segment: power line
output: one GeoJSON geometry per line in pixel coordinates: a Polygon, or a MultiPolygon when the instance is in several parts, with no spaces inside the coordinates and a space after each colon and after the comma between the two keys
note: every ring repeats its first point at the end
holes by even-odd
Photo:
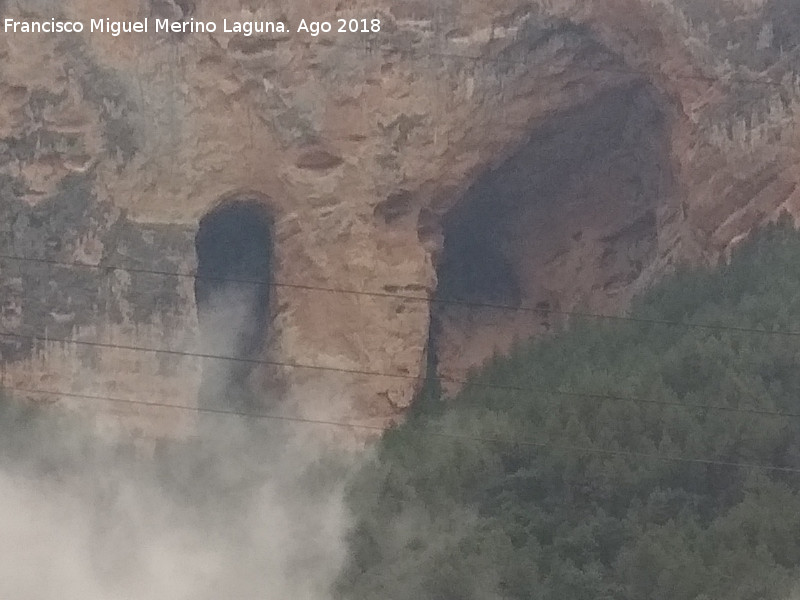
{"type": "MultiPolygon", "coordinates": [[[[102,265],[7,255],[0,255],[1,260],[32,262],[68,267],[146,274],[255,285],[267,285],[271,287],[394,299],[408,301],[515,312],[526,312],[541,317],[548,315],[582,318],[612,320],[710,330],[800,337],[800,330],[793,331],[701,323],[692,323],[660,319],[604,314],[581,311],[567,311],[543,307],[519,306],[489,302],[481,302],[393,293],[339,288],[241,278],[227,278],[198,274],[172,272],[155,269],[102,265]]],[[[436,51],[425,51],[425,56],[481,62],[491,62],[503,64],[527,64],[523,61],[502,56],[468,55],[436,51]]],[[[782,81],[729,77],[725,78],[702,75],[674,74],[673,79],[688,79],[705,81],[709,83],[724,83],[735,82],[758,85],[786,86],[782,81]]],[[[415,54],[414,49],[377,45],[367,40],[364,45],[337,44],[336,47],[365,51],[375,50],[405,54],[415,54]]],[[[644,77],[645,73],[619,68],[595,67],[589,70],[598,73],[612,73],[644,77]]],[[[515,47],[509,47],[504,51],[513,51],[515,47]]]]}
{"type": "MultiPolygon", "coordinates": [[[[778,466],[770,464],[738,462],[622,450],[606,449],[589,446],[565,445],[538,442],[522,439],[511,439],[498,437],[476,436],[429,429],[416,432],[424,436],[438,437],[447,439],[562,451],[584,454],[595,454],[684,463],[789,473],[800,474],[800,468],[778,466]]],[[[50,390],[32,389],[9,386],[0,386],[4,390],[18,393],[47,395],[158,408],[165,408],[216,415],[226,415],[252,419],[273,420],[305,424],[310,424],[384,432],[391,431],[389,427],[269,414],[220,409],[193,407],[157,402],[149,402],[96,395],[73,393],[50,390]]]]}
{"type": "MultiPolygon", "coordinates": [[[[184,351],[79,340],[70,340],[0,331],[0,337],[65,344],[81,345],[94,348],[113,349],[233,362],[297,369],[305,369],[332,372],[362,376],[392,378],[422,382],[426,380],[426,375],[415,375],[301,363],[190,352],[184,351]]],[[[735,407],[720,405],[695,404],[606,393],[586,392],[557,389],[540,389],[529,387],[482,382],[440,375],[431,379],[463,386],[500,391],[557,396],[602,401],[625,402],[637,404],[653,405],[694,410],[726,412],[785,418],[800,418],[800,413],[795,413],[748,407],[735,407]]]]}
{"type": "Polygon", "coordinates": [[[11,392],[52,396],[61,396],[69,398],[100,401],[109,403],[156,408],[165,408],[214,415],[223,415],[236,416],[245,418],[274,420],[299,423],[355,428],[385,432],[390,428],[382,426],[305,418],[271,414],[253,413],[233,410],[198,407],[160,402],[144,401],[112,397],[101,395],[88,394],[31,388],[25,388],[0,384],[0,389],[11,392]]]}
{"type": "Polygon", "coordinates": [[[384,292],[339,288],[244,278],[229,278],[198,274],[111,265],[95,265],[79,262],[0,254],[0,260],[45,264],[70,268],[83,268],[100,271],[120,271],[132,273],[232,283],[256,285],[316,292],[361,296],[446,305],[514,312],[531,313],[540,317],[551,315],[578,318],[621,321],[695,329],[793,337],[800,337],[800,330],[770,329],[751,327],[705,323],[699,323],[623,315],[615,315],[578,311],[570,311],[521,305],[517,306],[499,303],[470,301],[384,292]]]}
{"type": "MultiPolygon", "coordinates": [[[[747,327],[728,326],[556,310],[544,308],[451,300],[389,293],[341,289],[307,285],[248,280],[228,279],[144,269],[94,265],[5,256],[1,259],[48,263],[64,266],[91,268],[101,270],[123,270],[128,272],[254,284],[321,292],[346,294],[493,309],[601,319],[606,319],[714,330],[724,330],[758,334],[800,336],[800,331],[772,330],[747,327]]],[[[555,445],[543,442],[465,435],[439,431],[427,431],[426,435],[469,441],[585,453],[644,458],[667,461],[795,473],[800,473],[800,469],[752,463],[743,463],[570,445],[555,445]]],[[[148,402],[90,395],[2,386],[7,391],[52,395],[135,405],[193,411],[202,413],[371,430],[385,432],[388,427],[208,408],[191,407],[157,402],[148,402]]],[[[359,375],[417,379],[422,377],[401,374],[245,358],[74,340],[63,340],[0,332],[2,336],[99,347],[270,365],[282,367],[324,370],[359,375]]],[[[707,405],[696,405],[613,395],[555,390],[539,390],[517,386],[504,386],[443,377],[437,377],[441,380],[472,386],[511,391],[560,395],[606,400],[625,401],[706,410],[716,410],[782,417],[797,418],[800,414],[766,410],[707,405]]],[[[671,77],[680,80],[696,80],[722,84],[731,83],[786,87],[782,82],[729,77],[725,79],[707,76],[682,74],[671,77]]],[[[491,62],[509,64],[527,64],[524,62],[502,57],[460,55],[455,53],[427,52],[427,56],[482,62],[491,62]]],[[[622,69],[596,68],[591,71],[640,76],[644,74],[622,69]]],[[[384,47],[377,50],[410,54],[408,49],[384,47]]],[[[349,46],[358,49],[363,47],[349,46]]]]}

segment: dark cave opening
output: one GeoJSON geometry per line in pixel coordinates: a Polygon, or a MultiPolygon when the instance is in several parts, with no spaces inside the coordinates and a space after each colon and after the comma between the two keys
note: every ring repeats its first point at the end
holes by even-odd
{"type": "Polygon", "coordinates": [[[498,226],[502,221],[484,207],[469,204],[465,210],[455,210],[445,222],[445,242],[438,268],[437,300],[457,302],[518,305],[520,301],[520,288],[513,264],[502,246],[502,239],[498,237],[498,226]]]}
{"type": "Polygon", "coordinates": [[[200,332],[204,353],[231,357],[232,360],[208,359],[203,369],[201,404],[215,406],[248,404],[246,381],[265,343],[268,326],[273,249],[272,220],[266,206],[258,200],[246,197],[228,200],[201,218],[195,240],[197,270],[194,288],[200,332]]]}
{"type": "Polygon", "coordinates": [[[658,234],[657,211],[671,195],[673,179],[666,113],[661,96],[645,81],[639,80],[600,92],[591,102],[562,111],[539,123],[520,146],[502,162],[484,172],[441,220],[444,242],[437,261],[437,283],[429,337],[429,368],[449,377],[461,378],[468,368],[476,366],[496,352],[507,352],[515,341],[551,331],[560,323],[559,313],[577,308],[614,311],[625,303],[642,272],[655,259],[658,234]],[[523,306],[532,310],[513,310],[523,306]]]}

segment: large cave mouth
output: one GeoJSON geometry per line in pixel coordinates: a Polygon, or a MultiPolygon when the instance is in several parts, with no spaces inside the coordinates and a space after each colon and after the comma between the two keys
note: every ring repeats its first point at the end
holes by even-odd
{"type": "Polygon", "coordinates": [[[482,174],[442,219],[444,243],[437,261],[437,287],[431,321],[430,357],[439,373],[458,378],[496,352],[506,352],[515,340],[552,330],[563,312],[578,308],[612,312],[625,306],[644,272],[657,256],[658,213],[673,192],[668,125],[662,100],[649,83],[638,81],[609,89],[595,97],[591,103],[564,111],[539,123],[520,147],[503,162],[482,174]]]}
{"type": "Polygon", "coordinates": [[[246,197],[228,200],[202,217],[195,239],[197,266],[195,282],[195,296],[200,331],[204,353],[231,357],[231,360],[208,359],[203,369],[202,403],[216,405],[236,405],[246,403],[243,397],[247,378],[264,346],[268,325],[273,249],[273,226],[271,217],[265,205],[259,200],[246,197]]]}

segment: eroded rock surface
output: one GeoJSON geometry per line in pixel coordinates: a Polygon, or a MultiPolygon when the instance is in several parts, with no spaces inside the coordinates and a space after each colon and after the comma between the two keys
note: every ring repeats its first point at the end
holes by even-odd
{"type": "MultiPolygon", "coordinates": [[[[251,3],[233,0],[181,3],[117,0],[103,4],[104,15],[120,19],[168,18],[285,20],[293,31],[300,19],[381,18],[380,34],[312,37],[301,33],[247,38],[234,34],[138,35],[4,35],[0,41],[0,169],[1,253],[51,261],[39,263],[0,259],[4,330],[39,336],[2,340],[5,385],[195,405],[203,361],[180,353],[214,353],[200,342],[192,279],[144,271],[192,273],[196,266],[194,239],[200,219],[226,198],[256,194],[273,219],[273,284],[270,300],[268,332],[250,383],[267,408],[305,416],[384,425],[403,416],[425,373],[431,316],[439,370],[453,379],[518,338],[554,327],[555,311],[623,312],[632,294],[681,260],[714,261],[747,232],[785,209],[796,216],[800,208],[798,140],[794,117],[800,97],[795,3],[788,0],[691,2],[680,0],[558,0],[479,2],[360,1],[251,3]],[[538,313],[444,304],[348,292],[359,291],[536,308],[538,313]],[[54,340],[98,341],[124,348],[79,346],[54,340]],[[78,261],[100,268],[89,269],[54,264],[78,261]],[[130,347],[170,349],[171,354],[143,352],[130,347]]],[[[4,14],[88,18],[99,10],[90,0],[69,0],[61,5],[7,1],[4,14]]],[[[165,435],[192,420],[173,411],[119,406],[126,419],[152,435],[165,435]]]]}

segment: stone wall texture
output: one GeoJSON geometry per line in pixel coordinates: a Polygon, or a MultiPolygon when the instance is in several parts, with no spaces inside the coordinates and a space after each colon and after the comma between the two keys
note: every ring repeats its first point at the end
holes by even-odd
{"type": "MultiPolygon", "coordinates": [[[[275,259],[268,334],[250,383],[269,411],[382,426],[402,418],[425,374],[431,330],[439,372],[450,380],[521,338],[554,328],[554,310],[623,313],[633,295],[679,262],[714,262],[752,229],[783,212],[800,216],[800,146],[795,116],[800,106],[800,8],[791,0],[493,0],[341,0],[200,0],[177,2],[166,0],[5,0],[2,16],[130,19],[285,20],[292,30],[301,19],[381,18],[381,33],[311,37],[304,33],[247,37],[235,34],[62,35],[4,34],[0,39],[0,327],[17,335],[0,338],[3,383],[8,387],[195,406],[204,360],[187,354],[215,352],[199,340],[192,274],[196,266],[194,238],[201,217],[238,193],[261,199],[272,215],[275,259]],[[486,273],[469,289],[469,268],[457,264],[463,251],[495,255],[508,273],[508,290],[495,299],[486,289],[486,273]],[[542,314],[415,300],[444,298],[437,285],[447,276],[471,304],[503,303],[540,308],[542,314]],[[132,348],[169,349],[172,353],[143,352],[132,348]]],[[[74,398],[75,406],[103,407],[102,423],[136,429],[152,437],[187,434],[196,424],[193,412],[74,398]]]]}

